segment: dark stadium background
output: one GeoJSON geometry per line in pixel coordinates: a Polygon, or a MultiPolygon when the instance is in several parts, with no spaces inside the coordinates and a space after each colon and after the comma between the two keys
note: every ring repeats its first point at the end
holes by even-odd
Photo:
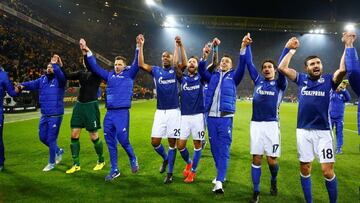
{"type": "MultiPolygon", "coordinates": [[[[359,1],[320,0],[316,1],[287,1],[283,0],[273,1],[211,1],[199,0],[193,1],[155,0],[156,6],[149,6],[142,0],[94,0],[90,1],[80,0],[56,0],[52,1],[44,0],[33,1],[27,0],[5,0],[0,2],[74,39],[74,42],[70,42],[17,18],[0,9],[2,34],[0,39],[3,44],[0,49],[0,63],[14,81],[19,82],[35,79],[41,74],[52,53],[59,53],[62,57],[67,71],[74,71],[81,68],[81,58],[77,40],[82,37],[86,39],[90,47],[111,62],[115,56],[122,55],[132,62],[134,52],[136,35],[142,32],[145,36],[145,61],[149,64],[161,64],[160,57],[162,50],[174,51],[174,38],[177,34],[182,37],[188,56],[201,54],[203,44],[215,37],[221,38],[222,42],[220,46],[220,56],[224,53],[232,55],[235,67],[242,37],[249,31],[254,41],[252,45],[255,65],[259,67],[263,59],[272,58],[277,60],[285,43],[290,37],[295,36],[300,39],[301,46],[291,65],[299,71],[303,71],[303,60],[306,56],[314,54],[320,56],[324,65],[324,72],[331,73],[338,67],[343,48],[340,38],[346,23],[352,22],[356,24],[360,22],[359,1]],[[173,15],[178,26],[170,28],[161,26],[167,15],[173,15]],[[308,30],[323,29],[325,33],[319,34],[310,34],[308,30]]],[[[151,77],[142,71],[137,76],[134,96],[144,97],[145,93],[152,92],[154,85],[151,77]]],[[[238,88],[238,97],[250,97],[252,93],[252,83],[247,73],[238,88]]],[[[296,97],[296,86],[291,82],[285,95],[287,99],[296,97]]],[[[77,86],[76,81],[70,81],[69,86],[77,86]]],[[[106,67],[112,68],[105,64],[101,64],[106,67]]],[[[355,46],[360,45],[357,41],[355,46]]],[[[356,96],[351,92],[354,99],[356,96]]]]}

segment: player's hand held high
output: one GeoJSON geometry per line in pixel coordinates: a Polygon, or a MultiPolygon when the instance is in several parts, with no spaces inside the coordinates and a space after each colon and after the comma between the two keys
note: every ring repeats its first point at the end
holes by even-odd
{"type": "Polygon", "coordinates": [[[206,43],[203,49],[203,55],[202,56],[203,60],[207,60],[208,56],[211,51],[211,49],[212,43],[206,43]]]}
{"type": "Polygon", "coordinates": [[[352,31],[348,31],[350,32],[344,32],[342,37],[342,41],[345,45],[345,48],[349,48],[353,47],[353,44],[356,39],[356,33],[352,31]]]}
{"type": "Polygon", "coordinates": [[[252,39],[250,35],[250,33],[246,33],[248,34],[244,36],[242,42],[241,46],[242,50],[243,48],[247,48],[245,47],[249,45],[252,43],[252,39]]]}
{"type": "Polygon", "coordinates": [[[87,45],[85,40],[82,38],[79,40],[79,45],[81,50],[82,50],[83,55],[87,55],[85,54],[90,51],[90,50],[87,45]]]}

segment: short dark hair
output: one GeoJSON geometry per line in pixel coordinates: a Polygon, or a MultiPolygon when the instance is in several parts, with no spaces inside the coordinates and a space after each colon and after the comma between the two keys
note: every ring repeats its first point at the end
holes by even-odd
{"type": "Polygon", "coordinates": [[[117,60],[122,60],[126,65],[127,63],[127,59],[125,57],[121,56],[116,56],[115,58],[115,62],[117,60]]]}
{"type": "Polygon", "coordinates": [[[277,64],[276,66],[275,60],[274,62],[272,59],[267,59],[265,60],[264,60],[261,66],[261,71],[263,68],[265,63],[271,63],[276,71],[277,68],[277,64]]]}
{"type": "Polygon", "coordinates": [[[193,58],[198,62],[199,62],[199,58],[196,56],[190,56],[189,59],[193,58]]]}
{"type": "Polygon", "coordinates": [[[320,60],[320,57],[316,55],[311,55],[307,57],[306,57],[304,61],[305,68],[307,66],[307,62],[312,59],[319,58],[320,60]]]}
{"type": "Polygon", "coordinates": [[[230,55],[226,54],[224,54],[223,57],[226,57],[231,59],[232,62],[232,59],[230,55]]]}

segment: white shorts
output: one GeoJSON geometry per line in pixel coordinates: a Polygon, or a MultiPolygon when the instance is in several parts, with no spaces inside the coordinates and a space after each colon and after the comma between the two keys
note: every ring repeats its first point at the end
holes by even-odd
{"type": "Polygon", "coordinates": [[[204,114],[202,113],[198,114],[190,115],[182,115],[181,118],[180,139],[183,140],[187,140],[189,137],[191,133],[193,140],[201,140],[201,141],[205,139],[205,135],[204,126],[205,126],[204,119],[204,114]]]}
{"type": "Polygon", "coordinates": [[[179,138],[180,136],[180,125],[181,113],[179,109],[177,109],[161,110],[157,109],[155,113],[153,125],[152,130],[152,137],[161,138],[179,138]]]}
{"type": "Polygon", "coordinates": [[[297,141],[298,157],[299,161],[304,162],[312,162],[315,156],[318,158],[320,163],[328,163],[335,162],[335,157],[333,147],[333,138],[331,130],[326,130],[304,129],[297,129],[296,132],[297,141]]]}
{"type": "Polygon", "coordinates": [[[251,121],[250,126],[250,154],[257,155],[263,155],[265,151],[266,156],[275,157],[280,157],[280,134],[279,123],[276,121],[267,121],[265,122],[251,121]]]}

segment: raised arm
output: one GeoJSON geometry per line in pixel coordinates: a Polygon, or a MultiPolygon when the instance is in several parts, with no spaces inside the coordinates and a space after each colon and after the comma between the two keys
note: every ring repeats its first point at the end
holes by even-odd
{"type": "Polygon", "coordinates": [[[334,84],[338,84],[342,81],[344,76],[345,76],[346,72],[345,63],[345,51],[342,55],[339,66],[339,68],[334,72],[333,77],[332,79],[334,84]]]}
{"type": "Polygon", "coordinates": [[[245,55],[243,55],[239,54],[239,61],[237,67],[235,71],[233,80],[234,80],[236,86],[238,86],[242,79],[244,75],[245,71],[245,66],[246,64],[245,59],[245,55]]]}
{"type": "Polygon", "coordinates": [[[64,74],[67,80],[79,80],[81,72],[82,71],[76,71],[74,72],[64,72],[64,74]]]}
{"type": "Polygon", "coordinates": [[[144,62],[143,47],[145,40],[143,35],[141,34],[140,33],[137,37],[137,40],[139,40],[139,46],[140,44],[139,48],[138,59],[139,67],[145,71],[149,73],[153,72],[152,71],[152,66],[147,64],[144,62]]]}
{"type": "MultiPolygon", "coordinates": [[[[285,90],[288,84],[288,82],[285,76],[279,71],[278,74],[278,80],[277,78],[278,87],[279,87],[283,90],[285,90]]],[[[280,64],[285,55],[290,51],[290,48],[286,47],[283,50],[283,51],[278,61],[278,64],[280,64]]]]}
{"type": "Polygon", "coordinates": [[[134,59],[131,65],[130,72],[130,77],[133,79],[135,79],[137,72],[138,74],[139,69],[138,60],[138,56],[139,52],[138,43],[137,44],[137,48],[136,46],[135,52],[134,59]]]}
{"type": "Polygon", "coordinates": [[[354,41],[356,40],[356,36],[355,32],[346,32],[344,33],[343,34],[342,41],[344,42],[345,46],[345,61],[346,71],[348,72],[349,76],[355,71],[360,69],[360,65],[358,55],[356,50],[353,46],[354,41]]]}
{"type": "Polygon", "coordinates": [[[210,63],[207,67],[207,69],[209,72],[213,72],[219,64],[218,52],[218,48],[221,42],[218,38],[214,38],[212,44],[213,49],[212,47],[213,52],[212,56],[212,60],[211,65],[210,63]]]}
{"type": "Polygon", "coordinates": [[[177,35],[175,39],[176,43],[177,51],[179,47],[181,55],[181,62],[179,65],[178,62],[179,63],[179,58],[177,58],[177,63],[173,63],[175,64],[173,65],[178,65],[180,69],[183,71],[184,71],[187,66],[187,58],[185,48],[180,37],[178,36],[177,35]]]}
{"type": "Polygon", "coordinates": [[[108,74],[109,72],[104,69],[97,64],[96,59],[90,49],[87,47],[86,42],[84,39],[80,39],[79,44],[82,51],[82,53],[86,55],[86,57],[84,57],[85,63],[86,64],[88,64],[90,71],[91,71],[99,76],[103,79],[107,81],[108,74]]]}
{"type": "Polygon", "coordinates": [[[58,81],[60,86],[65,87],[66,83],[66,79],[64,74],[61,69],[60,66],[62,63],[62,62],[60,63],[61,60],[59,56],[55,54],[52,58],[51,60],[51,64],[53,68],[54,74],[58,81]]]}
{"type": "Polygon", "coordinates": [[[293,37],[287,42],[286,47],[288,47],[290,49],[286,55],[283,58],[280,63],[278,67],[279,71],[292,81],[295,81],[297,76],[297,74],[296,70],[288,67],[291,60],[291,59],[295,53],[300,44],[297,38],[293,37]]]}
{"type": "Polygon", "coordinates": [[[259,75],[259,74],[254,64],[252,59],[252,55],[251,46],[252,40],[250,36],[250,33],[247,33],[247,35],[245,35],[242,41],[240,52],[240,58],[241,60],[245,60],[245,62],[251,78],[254,82],[258,79],[259,75]],[[246,57],[243,57],[244,56],[246,57]]]}
{"type": "Polygon", "coordinates": [[[208,83],[210,81],[212,74],[207,70],[206,69],[206,61],[210,52],[211,48],[211,47],[206,44],[205,43],[205,47],[203,49],[203,54],[201,60],[199,61],[198,70],[199,74],[201,75],[202,79],[208,83]]]}
{"type": "Polygon", "coordinates": [[[182,78],[183,74],[183,70],[187,67],[184,67],[184,69],[182,69],[179,63],[179,49],[181,42],[181,40],[179,36],[176,36],[175,41],[176,41],[175,46],[173,62],[176,73],[176,76],[179,81],[182,78]]]}

